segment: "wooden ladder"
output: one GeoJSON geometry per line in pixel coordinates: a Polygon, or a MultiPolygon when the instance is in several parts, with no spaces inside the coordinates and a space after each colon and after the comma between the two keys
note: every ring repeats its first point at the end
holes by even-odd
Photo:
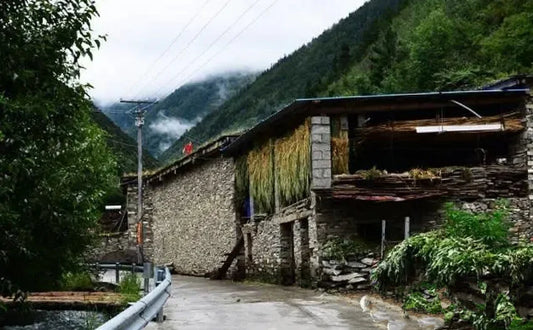
{"type": "Polygon", "coordinates": [[[231,252],[227,255],[227,257],[222,266],[211,274],[210,279],[219,280],[225,278],[225,276],[234,259],[239,255],[241,254],[241,251],[244,246],[244,239],[242,235],[237,241],[234,247],[231,252]]]}

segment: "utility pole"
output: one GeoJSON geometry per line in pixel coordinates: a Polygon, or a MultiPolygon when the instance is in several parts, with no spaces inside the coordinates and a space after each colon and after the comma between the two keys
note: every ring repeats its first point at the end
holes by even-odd
{"type": "Polygon", "coordinates": [[[139,264],[143,264],[144,260],[143,246],[144,238],[144,228],[142,220],[143,211],[142,196],[142,173],[143,169],[142,160],[142,127],[144,124],[144,115],[148,106],[157,103],[157,101],[139,100],[125,100],[121,99],[120,103],[129,103],[137,105],[134,111],[136,116],[137,136],[138,159],[137,182],[138,195],[137,206],[137,260],[139,264]],[[148,104],[146,107],[140,107],[144,104],[148,104]]]}

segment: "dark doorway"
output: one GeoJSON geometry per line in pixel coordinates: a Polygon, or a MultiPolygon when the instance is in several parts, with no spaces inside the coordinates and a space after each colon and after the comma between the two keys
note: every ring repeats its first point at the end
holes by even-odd
{"type": "Polygon", "coordinates": [[[300,223],[300,240],[301,248],[300,255],[301,259],[300,274],[300,286],[304,287],[308,287],[311,283],[310,264],[310,257],[311,253],[309,245],[309,232],[308,219],[301,219],[299,225],[300,223]]]}
{"type": "Polygon", "coordinates": [[[283,285],[293,285],[295,282],[295,272],[294,249],[294,237],[293,222],[289,223],[281,224],[280,229],[281,233],[280,238],[280,245],[281,249],[280,253],[281,263],[280,267],[281,283],[283,285]]]}

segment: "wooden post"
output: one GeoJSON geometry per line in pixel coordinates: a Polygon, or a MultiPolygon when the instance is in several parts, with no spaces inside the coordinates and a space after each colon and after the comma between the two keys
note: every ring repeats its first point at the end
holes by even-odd
{"type": "Polygon", "coordinates": [[[119,262],[116,262],[115,267],[115,283],[118,284],[119,284],[120,278],[119,272],[120,270],[120,266],[119,262]]]}
{"type": "Polygon", "coordinates": [[[410,234],[410,217],[405,217],[404,228],[404,239],[408,239],[410,234]]]}
{"type": "Polygon", "coordinates": [[[381,259],[385,258],[384,257],[384,247],[386,235],[386,220],[382,220],[382,227],[381,244],[381,259]]]}

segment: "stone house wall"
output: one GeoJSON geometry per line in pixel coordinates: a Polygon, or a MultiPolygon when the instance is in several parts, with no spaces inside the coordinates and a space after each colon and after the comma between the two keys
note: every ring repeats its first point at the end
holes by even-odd
{"type": "MultiPolygon", "coordinates": [[[[142,217],[143,225],[143,249],[144,259],[147,261],[153,261],[153,234],[152,230],[153,218],[153,210],[152,199],[153,197],[148,186],[144,183],[143,190],[143,213],[142,217]]],[[[128,227],[126,232],[128,237],[128,242],[127,249],[136,253],[137,248],[137,201],[138,197],[137,182],[131,184],[126,187],[126,208],[128,215],[128,227]]]]}
{"type": "Polygon", "coordinates": [[[154,262],[158,264],[172,263],[177,273],[202,276],[219,268],[225,259],[225,253],[229,253],[235,245],[237,238],[236,214],[234,207],[234,164],[231,158],[216,158],[199,162],[188,168],[182,169],[175,175],[165,179],[161,182],[151,184],[148,190],[151,197],[153,218],[152,226],[154,246],[153,250],[154,262]]]}
{"type": "Polygon", "coordinates": [[[282,209],[277,213],[260,220],[249,223],[243,225],[242,229],[245,241],[245,255],[246,277],[274,283],[287,284],[296,284],[302,286],[310,286],[314,273],[314,260],[317,254],[316,227],[313,219],[311,203],[309,198],[282,209]]]}
{"type": "Polygon", "coordinates": [[[264,220],[257,223],[252,223],[243,225],[243,231],[245,246],[245,257],[246,277],[272,283],[280,283],[281,248],[280,229],[278,224],[268,220],[264,220]]]}

